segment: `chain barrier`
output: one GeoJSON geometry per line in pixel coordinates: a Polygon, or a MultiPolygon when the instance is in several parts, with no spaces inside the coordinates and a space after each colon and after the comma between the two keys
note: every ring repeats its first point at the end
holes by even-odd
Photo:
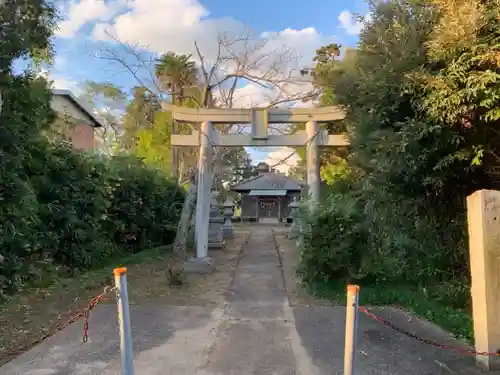
{"type": "Polygon", "coordinates": [[[83,333],[82,340],[84,344],[88,342],[89,319],[91,310],[100,302],[110,293],[114,291],[118,291],[116,287],[106,286],[103,292],[90,300],[86,307],[79,310],[69,319],[63,323],[59,324],[53,329],[48,333],[36,340],[14,351],[9,352],[6,356],[11,356],[18,355],[24,352],[34,346],[40,343],[50,337],[63,330],[83,317],[84,319],[83,333]]]}
{"type": "Polygon", "coordinates": [[[448,345],[442,344],[432,340],[423,338],[412,333],[402,329],[384,318],[376,315],[371,312],[366,308],[358,306],[358,310],[366,315],[373,320],[378,322],[387,326],[393,330],[403,335],[428,345],[441,349],[453,351],[459,354],[465,355],[476,356],[500,356],[500,349],[495,352],[479,352],[473,349],[460,348],[448,345]]]}

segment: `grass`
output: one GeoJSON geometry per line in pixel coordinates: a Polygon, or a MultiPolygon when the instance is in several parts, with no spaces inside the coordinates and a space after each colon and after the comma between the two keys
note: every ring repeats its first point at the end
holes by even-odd
{"type": "Polygon", "coordinates": [[[50,275],[45,279],[29,283],[24,287],[23,294],[30,294],[41,289],[63,288],[70,284],[74,284],[77,280],[83,289],[89,290],[109,284],[113,282],[112,268],[138,264],[155,257],[161,256],[171,251],[173,245],[167,245],[149,249],[132,254],[119,254],[109,258],[95,266],[91,270],[83,272],[72,277],[66,277],[62,278],[56,274],[50,275]]]}
{"type": "MultiPolygon", "coordinates": [[[[402,308],[414,314],[434,323],[452,334],[457,338],[472,343],[473,341],[473,324],[471,314],[469,309],[452,307],[446,301],[438,299],[436,295],[413,285],[361,285],[359,300],[360,305],[383,306],[393,306],[402,308]]],[[[339,304],[345,305],[345,284],[341,283],[315,283],[308,286],[309,292],[316,297],[332,300],[339,304]]]]}

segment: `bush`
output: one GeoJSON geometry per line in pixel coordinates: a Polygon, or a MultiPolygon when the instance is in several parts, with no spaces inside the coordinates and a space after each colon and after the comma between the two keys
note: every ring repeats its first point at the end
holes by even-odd
{"type": "Polygon", "coordinates": [[[341,194],[332,194],[327,200],[326,204],[313,217],[309,215],[306,208],[301,208],[300,218],[301,226],[306,230],[302,230],[302,245],[300,249],[300,270],[305,280],[309,282],[318,280],[325,281],[335,278],[350,280],[359,278],[362,267],[363,258],[367,255],[366,251],[367,235],[360,217],[356,199],[346,200],[341,194]]]}
{"type": "Polygon", "coordinates": [[[32,185],[36,193],[40,209],[39,215],[42,222],[46,241],[45,254],[56,263],[67,267],[72,270],[77,269],[86,269],[96,262],[106,258],[115,251],[111,242],[102,234],[102,228],[105,222],[109,199],[109,192],[107,188],[107,167],[93,156],[73,151],[70,145],[49,143],[42,139],[33,153],[29,168],[32,185]]]}
{"type": "MultiPolygon", "coordinates": [[[[66,275],[88,269],[115,255],[128,252],[137,252],[147,248],[173,243],[184,196],[183,190],[161,172],[150,168],[135,157],[121,157],[105,158],[73,150],[69,144],[51,142],[39,137],[26,148],[29,157],[25,158],[22,173],[18,170],[17,175],[23,175],[26,179],[17,181],[15,192],[19,195],[15,205],[3,204],[1,213],[4,226],[1,233],[6,260],[0,267],[0,293],[11,293],[20,288],[25,282],[55,266],[66,275]]],[[[3,193],[4,201],[14,198],[3,193]]]]}
{"type": "Polygon", "coordinates": [[[469,278],[464,217],[446,217],[428,208],[426,212],[419,212],[418,203],[409,199],[403,201],[393,198],[387,193],[385,197],[376,196],[369,188],[352,185],[351,191],[346,192],[343,181],[339,190],[335,184],[329,197],[312,217],[305,209],[301,209],[300,220],[303,224],[300,248],[300,270],[306,282],[311,283],[318,282],[329,283],[341,281],[347,283],[354,282],[366,285],[395,283],[400,284],[410,284],[435,290],[443,288],[443,299],[454,300],[456,305],[465,306],[464,293],[469,278]],[[446,222],[445,226],[438,225],[442,221],[446,222]]]}
{"type": "Polygon", "coordinates": [[[15,77],[7,77],[9,84],[2,89],[2,110],[0,114],[0,253],[5,259],[0,265],[0,297],[4,292],[15,292],[25,281],[38,273],[37,262],[44,261],[43,250],[46,245],[43,232],[36,192],[24,168],[29,160],[33,143],[39,138],[38,134],[46,123],[50,122],[54,115],[50,106],[50,93],[46,88],[46,82],[29,74],[25,74],[15,77]]]}
{"type": "Polygon", "coordinates": [[[169,179],[160,171],[147,166],[135,157],[120,156],[111,161],[112,178],[110,180],[112,191],[108,213],[108,221],[107,232],[114,242],[129,251],[136,252],[148,247],[158,246],[173,243],[184,200],[184,190],[173,181],[169,179]]]}

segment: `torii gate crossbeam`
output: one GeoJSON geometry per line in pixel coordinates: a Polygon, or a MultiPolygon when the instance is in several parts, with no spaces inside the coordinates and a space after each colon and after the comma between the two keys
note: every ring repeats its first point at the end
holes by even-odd
{"type": "Polygon", "coordinates": [[[319,147],[332,147],[347,146],[349,142],[347,136],[343,134],[336,134],[330,135],[325,131],[320,130],[319,123],[341,120],[345,117],[343,110],[336,106],[317,108],[283,109],[273,108],[235,109],[197,109],[181,107],[165,103],[162,106],[163,110],[171,112],[173,119],[180,122],[201,123],[200,132],[195,131],[190,135],[171,135],[171,145],[177,147],[200,147],[200,156],[198,164],[198,176],[196,218],[196,256],[198,260],[208,259],[208,229],[212,180],[212,147],[237,147],[241,146],[256,147],[306,146],[307,152],[307,177],[308,191],[312,207],[319,202],[320,186],[319,153],[319,147]],[[268,132],[268,123],[305,123],[306,127],[305,132],[298,132],[292,135],[273,135],[268,132]],[[222,135],[213,127],[213,123],[220,124],[252,124],[251,135],[236,134],[222,135]]]}

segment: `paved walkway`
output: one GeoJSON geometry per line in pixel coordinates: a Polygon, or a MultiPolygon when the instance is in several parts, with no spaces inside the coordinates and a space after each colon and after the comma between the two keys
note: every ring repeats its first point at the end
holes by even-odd
{"type": "MultiPolygon", "coordinates": [[[[290,290],[294,289],[290,276],[290,260],[294,258],[292,245],[281,236],[279,253],[269,227],[255,225],[238,264],[225,304],[212,307],[194,307],[149,305],[131,306],[134,343],[136,375],[322,375],[343,373],[344,308],[340,307],[300,304],[290,297],[290,290]]],[[[118,336],[116,330],[116,307],[102,305],[95,310],[90,320],[90,342],[81,345],[81,326],[77,323],[0,368],[0,375],[120,375],[118,336]]],[[[470,358],[463,358],[450,352],[433,348],[400,335],[364,316],[359,317],[359,350],[356,375],[388,375],[393,374],[418,375],[460,374],[474,375],[480,373],[470,358]]],[[[418,319],[409,320],[407,315],[392,309],[382,309],[378,312],[404,328],[444,343],[457,343],[440,330],[418,319]]]]}

